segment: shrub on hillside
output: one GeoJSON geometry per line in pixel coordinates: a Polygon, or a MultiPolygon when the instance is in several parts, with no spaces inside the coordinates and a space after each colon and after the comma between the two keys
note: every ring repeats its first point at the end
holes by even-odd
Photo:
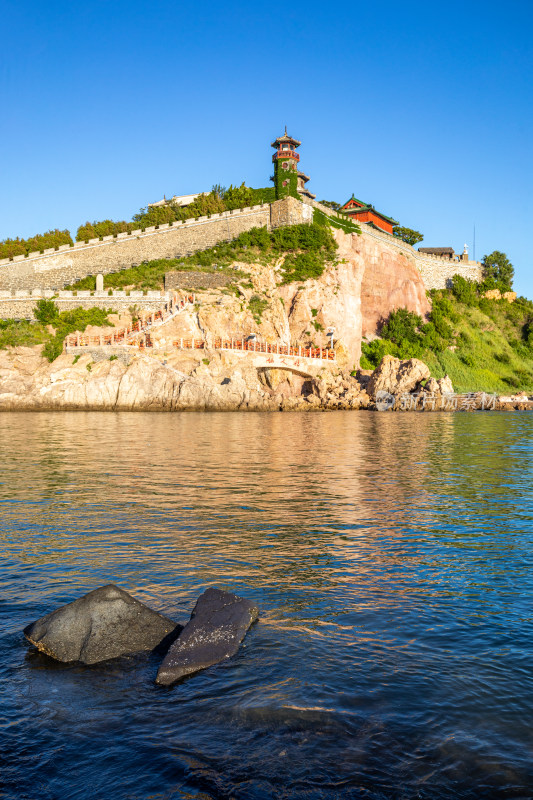
{"type": "Polygon", "coordinates": [[[495,301],[483,297],[478,300],[478,306],[481,312],[490,318],[494,320],[494,305],[495,301]]]}
{"type": "Polygon", "coordinates": [[[478,301],[477,286],[475,282],[466,279],[457,274],[452,277],[452,285],[451,290],[455,298],[465,305],[472,306],[476,305],[478,301]]]}
{"type": "Polygon", "coordinates": [[[533,320],[529,318],[523,326],[522,331],[522,337],[524,341],[528,347],[533,349],[533,320]]]}
{"type": "Polygon", "coordinates": [[[362,369],[375,369],[379,364],[385,355],[391,355],[395,357],[399,357],[399,349],[393,342],[382,339],[376,339],[370,342],[363,342],[362,347],[362,355],[360,361],[360,365],[362,369]]]}
{"type": "Polygon", "coordinates": [[[53,324],[56,320],[59,314],[59,310],[53,300],[40,299],[36,304],[34,311],[34,315],[37,321],[44,325],[53,324]]]}
{"type": "Polygon", "coordinates": [[[383,325],[381,331],[381,336],[397,344],[404,340],[413,343],[418,342],[419,338],[418,329],[422,323],[422,318],[410,311],[404,308],[400,308],[390,313],[388,320],[383,325]]]}
{"type": "Polygon", "coordinates": [[[42,355],[51,362],[55,360],[62,352],[64,339],[67,335],[76,331],[84,332],[88,325],[97,326],[104,326],[109,324],[108,315],[112,311],[102,309],[94,308],[90,310],[79,308],[72,311],[58,312],[52,324],[55,329],[55,335],[50,338],[43,348],[42,355]]]}
{"type": "Polygon", "coordinates": [[[335,255],[337,245],[333,237],[331,230],[315,224],[308,225],[302,224],[279,228],[271,232],[271,246],[274,251],[283,252],[287,252],[299,250],[321,252],[327,257],[332,259],[335,255]]]}
{"type": "Polygon", "coordinates": [[[271,244],[271,235],[266,227],[256,227],[248,231],[241,233],[234,242],[237,247],[257,247],[263,251],[268,249],[271,244]]]}
{"type": "Polygon", "coordinates": [[[286,284],[297,281],[305,281],[309,279],[316,279],[323,273],[325,266],[325,260],[321,253],[313,252],[305,252],[292,255],[288,255],[285,260],[283,266],[283,283],[286,284]]]}
{"type": "Polygon", "coordinates": [[[0,320],[0,349],[5,349],[9,347],[25,346],[30,347],[41,343],[47,339],[49,335],[41,325],[37,325],[28,321],[10,320],[0,320]]]}

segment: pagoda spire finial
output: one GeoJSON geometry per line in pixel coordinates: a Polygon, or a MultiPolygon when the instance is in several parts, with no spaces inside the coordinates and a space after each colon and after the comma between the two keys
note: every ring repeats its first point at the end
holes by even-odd
{"type": "Polygon", "coordinates": [[[287,136],[288,136],[287,131],[287,125],[285,125],[285,131],[284,135],[287,136]]]}

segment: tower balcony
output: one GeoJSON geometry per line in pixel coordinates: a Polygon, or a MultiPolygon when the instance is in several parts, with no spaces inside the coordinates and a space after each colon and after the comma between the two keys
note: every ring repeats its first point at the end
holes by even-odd
{"type": "Polygon", "coordinates": [[[274,154],[272,158],[273,162],[279,159],[292,159],[296,162],[299,162],[300,156],[297,152],[285,149],[280,148],[274,154]]]}

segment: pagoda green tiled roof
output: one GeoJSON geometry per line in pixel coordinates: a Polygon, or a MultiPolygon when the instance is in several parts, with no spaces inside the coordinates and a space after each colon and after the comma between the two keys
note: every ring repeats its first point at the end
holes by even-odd
{"type": "Polygon", "coordinates": [[[342,207],[343,208],[351,201],[353,200],[354,201],[362,206],[366,206],[367,205],[365,202],[358,199],[352,194],[352,195],[346,202],[342,207]]]}

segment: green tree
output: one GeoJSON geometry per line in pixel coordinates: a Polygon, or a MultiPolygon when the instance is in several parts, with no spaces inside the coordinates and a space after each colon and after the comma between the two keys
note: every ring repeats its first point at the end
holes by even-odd
{"type": "Polygon", "coordinates": [[[452,282],[451,291],[455,298],[460,302],[468,306],[473,306],[477,305],[479,299],[477,289],[478,285],[476,282],[466,279],[458,274],[455,274],[452,278],[452,282]]]}
{"type": "Polygon", "coordinates": [[[228,210],[247,207],[253,204],[253,190],[245,186],[244,182],[239,186],[230,185],[228,189],[225,190],[223,197],[224,203],[228,210]]]}
{"type": "Polygon", "coordinates": [[[320,200],[320,204],[330,208],[336,211],[340,211],[341,207],[342,206],[338,203],[334,201],[320,200]]]}
{"type": "Polygon", "coordinates": [[[34,315],[37,321],[44,325],[53,324],[57,321],[59,315],[59,311],[55,303],[51,300],[41,299],[36,304],[34,311],[34,315]]]}
{"type": "Polygon", "coordinates": [[[514,268],[506,254],[500,251],[494,251],[490,254],[484,256],[482,261],[484,278],[488,279],[492,278],[496,281],[502,284],[506,288],[511,288],[514,276],[514,268]]]}
{"type": "Polygon", "coordinates": [[[393,235],[407,243],[413,246],[419,242],[423,240],[424,236],[419,232],[415,230],[408,228],[400,226],[395,226],[393,229],[393,235]]]}

